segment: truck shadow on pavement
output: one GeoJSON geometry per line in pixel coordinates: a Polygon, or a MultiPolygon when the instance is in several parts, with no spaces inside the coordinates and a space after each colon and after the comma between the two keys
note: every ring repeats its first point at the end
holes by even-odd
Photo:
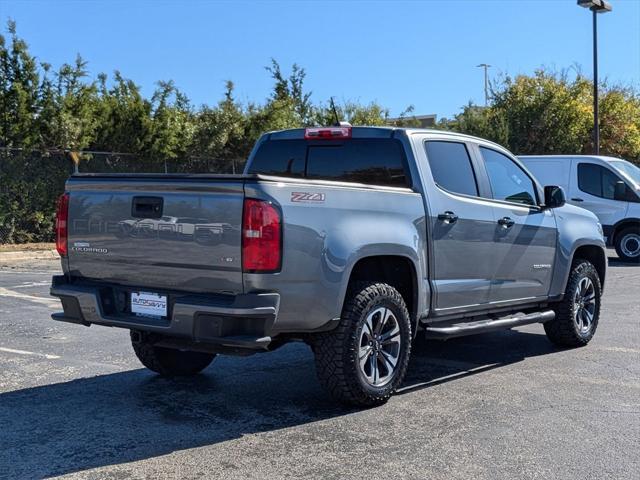
{"type": "Polygon", "coordinates": [[[608,259],[608,263],[610,267],[633,267],[637,268],[640,267],[640,262],[625,262],[621,260],[616,256],[616,257],[609,256],[608,259]]]}
{"type": "MultiPolygon", "coordinates": [[[[249,434],[272,431],[345,415],[366,413],[336,405],[317,384],[311,351],[303,345],[291,344],[269,355],[257,355],[244,359],[220,357],[201,375],[188,379],[167,380],[156,376],[143,368],[30,388],[0,394],[0,478],[39,478],[65,474],[161,456],[176,451],[228,441],[249,434]]],[[[508,331],[442,342],[416,340],[407,379],[399,394],[405,394],[436,384],[453,380],[556,351],[543,335],[518,331],[508,331]]],[[[218,458],[211,461],[223,467],[228,459],[218,458]]]]}

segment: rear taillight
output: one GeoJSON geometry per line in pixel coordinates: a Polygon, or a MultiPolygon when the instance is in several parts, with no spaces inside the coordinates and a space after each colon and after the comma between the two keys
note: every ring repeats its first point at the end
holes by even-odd
{"type": "Polygon", "coordinates": [[[335,139],[335,140],[352,138],[352,131],[351,127],[322,127],[320,128],[309,128],[305,129],[304,138],[308,140],[314,139],[327,140],[335,139]]]}
{"type": "Polygon", "coordinates": [[[263,273],[279,271],[281,266],[282,232],[282,221],[280,211],[269,202],[253,199],[244,199],[242,234],[242,261],[243,271],[253,273],[258,272],[263,273]]]}
{"type": "Polygon", "coordinates": [[[56,232],[56,249],[60,256],[66,256],[68,252],[67,239],[68,241],[68,218],[69,198],[69,194],[65,193],[58,198],[55,228],[56,232]]]}

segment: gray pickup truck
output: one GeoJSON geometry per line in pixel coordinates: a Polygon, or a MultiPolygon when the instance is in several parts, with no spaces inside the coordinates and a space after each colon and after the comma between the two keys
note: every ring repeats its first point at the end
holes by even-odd
{"type": "Polygon", "coordinates": [[[594,335],[598,322],[607,263],[601,226],[591,212],[566,204],[562,188],[541,186],[513,155],[496,143],[445,131],[343,126],[287,130],[264,134],[255,146],[242,175],[82,174],[71,176],[59,201],[56,231],[64,275],[54,276],[50,294],[61,299],[64,312],[53,314],[55,320],[87,325],[95,324],[129,329],[134,351],[143,364],[160,375],[194,375],[208,366],[217,354],[245,355],[273,350],[290,341],[305,341],[315,353],[318,378],[335,399],[352,405],[369,406],[384,403],[404,379],[414,336],[420,331],[429,338],[443,339],[542,322],[549,340],[562,347],[585,346],[594,335]]]}

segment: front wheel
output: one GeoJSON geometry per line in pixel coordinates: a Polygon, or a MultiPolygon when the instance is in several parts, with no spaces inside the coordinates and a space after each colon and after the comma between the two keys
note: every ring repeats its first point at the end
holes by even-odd
{"type": "Polygon", "coordinates": [[[640,226],[634,226],[625,229],[618,233],[615,238],[615,250],[621,260],[625,262],[630,262],[640,263],[640,226]]]}
{"type": "Polygon", "coordinates": [[[586,345],[593,337],[598,325],[601,303],[601,283],[595,267],[589,262],[585,260],[577,260],[573,263],[563,300],[554,307],[556,315],[554,320],[544,323],[544,328],[547,336],[552,343],[564,347],[578,347],[586,345]]]}
{"type": "Polygon", "coordinates": [[[335,399],[347,404],[368,407],[384,404],[401,383],[405,375],[409,361],[412,335],[410,317],[405,303],[399,292],[389,284],[367,282],[357,284],[352,290],[345,304],[339,325],[331,332],[319,334],[312,339],[312,345],[315,355],[317,373],[321,383],[335,399]]]}
{"type": "Polygon", "coordinates": [[[149,369],[163,376],[171,377],[178,376],[189,376],[197,374],[208,366],[215,359],[215,354],[180,350],[155,346],[147,335],[137,333],[132,331],[131,334],[133,348],[136,355],[142,364],[149,369]]]}

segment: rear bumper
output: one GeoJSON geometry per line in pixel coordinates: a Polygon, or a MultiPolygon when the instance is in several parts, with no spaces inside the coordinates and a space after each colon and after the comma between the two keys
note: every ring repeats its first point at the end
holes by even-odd
{"type": "Polygon", "coordinates": [[[125,328],[138,331],[161,334],[162,338],[171,338],[179,345],[190,348],[240,354],[269,349],[272,339],[270,335],[278,313],[280,298],[278,293],[268,293],[213,296],[178,294],[169,293],[169,307],[168,318],[160,319],[138,316],[128,313],[121,300],[126,298],[126,290],[112,286],[69,283],[66,276],[53,276],[50,294],[61,299],[64,312],[52,314],[54,320],[80,324],[88,326],[92,324],[125,328]]]}

